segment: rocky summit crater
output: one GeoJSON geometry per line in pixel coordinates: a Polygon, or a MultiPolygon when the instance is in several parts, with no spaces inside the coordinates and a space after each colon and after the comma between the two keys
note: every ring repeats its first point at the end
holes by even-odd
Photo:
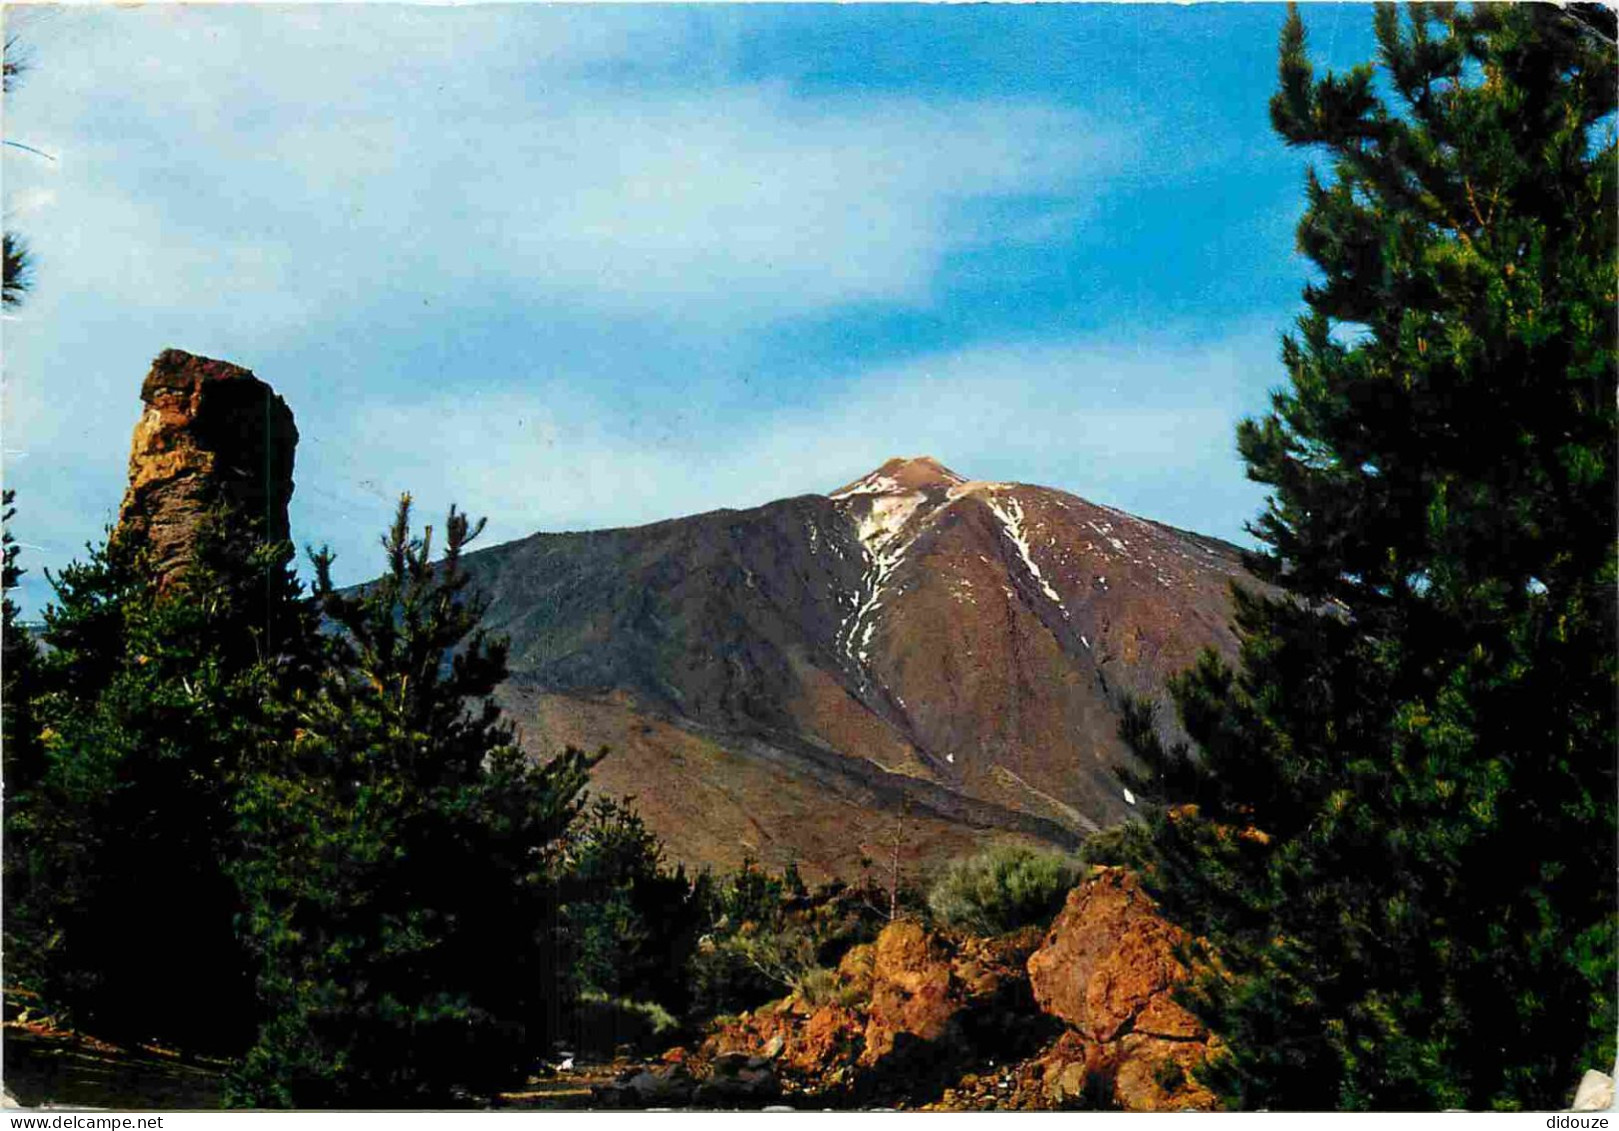
{"type": "Polygon", "coordinates": [[[1207,647],[1232,654],[1230,585],[1251,583],[1236,547],[1044,487],[968,479],[929,457],[895,458],[835,491],[629,528],[579,533],[541,533],[470,555],[465,562],[490,601],[485,624],[512,639],[511,676],[501,697],[536,757],[568,744],[612,749],[594,773],[597,791],[630,798],[678,861],[729,867],[750,856],[772,867],[796,862],[808,879],[849,876],[873,859],[919,865],[1004,840],[1069,846],[1128,815],[1131,804],[1115,773],[1131,757],[1116,733],[1123,696],[1160,696],[1165,680],[1207,647]]]}

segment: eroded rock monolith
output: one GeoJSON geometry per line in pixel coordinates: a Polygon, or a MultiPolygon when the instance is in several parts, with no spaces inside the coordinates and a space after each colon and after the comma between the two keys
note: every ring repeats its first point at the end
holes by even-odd
{"type": "Polygon", "coordinates": [[[294,486],[292,475],[298,434],[290,407],[249,369],[169,348],[156,358],[142,386],[143,414],[133,433],[128,484],[113,539],[140,545],[161,588],[170,585],[193,558],[199,525],[210,513],[222,514],[234,535],[279,541],[289,536],[288,506],[294,486]]]}

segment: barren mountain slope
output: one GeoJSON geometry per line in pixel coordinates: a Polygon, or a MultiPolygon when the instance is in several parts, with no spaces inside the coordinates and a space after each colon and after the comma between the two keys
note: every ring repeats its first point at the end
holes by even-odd
{"type": "Polygon", "coordinates": [[[897,839],[911,862],[956,854],[988,839],[1010,837],[1068,844],[1130,811],[1111,769],[1129,757],[1115,734],[1121,693],[1153,694],[1206,645],[1231,652],[1228,585],[1245,577],[1235,548],[1037,486],[969,481],[924,457],[890,462],[836,492],[618,530],[535,536],[470,555],[466,564],[492,601],[485,623],[512,638],[512,677],[502,695],[536,755],[565,742],[614,748],[595,775],[599,790],[630,796],[679,860],[727,865],[749,853],[777,866],[795,858],[808,874],[852,873],[864,857],[887,860],[897,839]]]}

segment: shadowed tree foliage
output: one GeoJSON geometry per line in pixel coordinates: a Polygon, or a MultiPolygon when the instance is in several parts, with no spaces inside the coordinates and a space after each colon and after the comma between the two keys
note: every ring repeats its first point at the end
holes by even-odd
{"type": "Polygon", "coordinates": [[[574,749],[540,767],[525,759],[489,696],[506,672],[506,648],[477,628],[483,604],[469,594],[461,554],[481,529],[451,508],[442,560],[432,561],[432,530],[413,538],[408,495],[383,543],[388,570],[360,592],[340,592],[330,579],[331,555],[315,554],[315,594],[332,629],[319,686],[288,698],[285,736],[262,747],[234,802],[242,851],[235,872],[246,906],[246,929],[258,958],[265,1022],[231,1088],[238,1105],[322,1107],[428,1107],[459,1103],[518,1081],[561,1012],[554,932],[553,845],[576,813],[591,761],[574,749]]]}
{"type": "Polygon", "coordinates": [[[38,969],[40,988],[86,1029],[116,1040],[159,1039],[221,1052],[240,1051],[252,1029],[253,985],[248,958],[233,929],[237,899],[226,868],[236,851],[230,802],[246,755],[272,731],[274,695],[306,677],[315,621],[289,566],[291,547],[253,543],[218,515],[201,523],[193,565],[175,586],[159,595],[135,548],[114,542],[53,577],[57,602],[47,610],[35,694],[23,710],[39,744],[39,773],[20,775],[26,791],[7,790],[8,917],[27,925],[26,969],[38,969]]]}
{"type": "Polygon", "coordinates": [[[4,937],[10,977],[14,985],[37,981],[36,960],[45,940],[24,910],[31,905],[30,878],[19,846],[29,839],[29,813],[44,776],[45,758],[33,701],[38,692],[39,656],[32,635],[18,623],[19,609],[9,594],[19,586],[23,571],[18,562],[20,550],[13,533],[15,491],[6,490],[0,503],[0,523],[3,527],[3,598],[0,602],[0,739],[1,772],[6,826],[4,849],[4,937]]]}
{"type": "Polygon", "coordinates": [[[27,246],[20,237],[10,231],[3,233],[3,302],[6,307],[18,306],[32,282],[27,246]]]}
{"type": "MultiPolygon", "coordinates": [[[[239,1105],[417,1107],[453,1104],[517,1083],[573,1002],[558,908],[559,837],[578,813],[591,759],[572,749],[542,767],[524,758],[489,695],[505,674],[505,644],[485,638],[460,557],[479,530],[452,509],[442,558],[432,561],[432,531],[413,539],[406,500],[385,540],[388,572],[358,593],[336,589],[329,554],[318,554],[312,599],[290,571],[290,545],[256,543],[223,508],[201,521],[191,563],[160,591],[137,539],[116,538],[53,578],[58,600],[46,613],[44,655],[21,649],[28,637],[7,631],[6,870],[8,965],[88,1032],[126,1042],[153,1040],[245,1058],[231,1081],[230,1099],[239,1105]]],[[[655,860],[649,837],[627,837],[640,865],[655,860]]],[[[8,530],[5,586],[14,587],[18,572],[8,530]]]]}
{"type": "Polygon", "coordinates": [[[1252,1108],[1561,1108],[1584,1069],[1612,1065],[1615,1028],[1615,299],[1615,13],[1600,8],[1481,4],[1377,9],[1378,63],[1317,76],[1297,10],[1286,19],[1272,121],[1286,142],[1326,154],[1330,171],[1310,173],[1297,241],[1319,273],[1304,295],[1308,310],[1281,351],[1289,379],[1265,417],[1242,424],[1238,441],[1252,477],[1273,492],[1252,531],[1265,547],[1249,565],[1286,595],[1238,594],[1239,667],[1208,654],[1171,689],[1192,744],[1165,749],[1140,708],[1126,718],[1125,735],[1150,768],[1130,784],[1157,801],[1144,866],[1167,911],[1218,950],[1223,964],[1197,986],[1195,1007],[1231,1047],[1213,1075],[1233,1103],[1252,1108]]]}
{"type": "Polygon", "coordinates": [[[20,549],[11,528],[16,514],[14,490],[6,490],[0,498],[0,567],[4,567],[0,585],[3,595],[0,606],[0,648],[4,648],[0,666],[0,688],[3,692],[4,711],[0,718],[4,733],[3,749],[4,765],[3,784],[8,807],[15,795],[34,789],[42,777],[43,759],[32,711],[39,659],[32,635],[18,623],[20,610],[9,594],[19,587],[24,571],[19,564],[20,549]]]}
{"type": "Polygon", "coordinates": [[[558,865],[562,901],[560,926],[571,961],[571,977],[580,990],[608,998],[654,1003],[677,1015],[685,1012],[691,999],[686,968],[706,921],[682,866],[668,867],[662,846],[629,803],[598,797],[572,825],[563,841],[558,865]]]}
{"type": "MultiPolygon", "coordinates": [[[[0,300],[6,308],[18,305],[31,284],[30,260],[26,243],[14,232],[8,230],[3,233],[3,286],[0,290],[0,300]]],[[[8,95],[24,68],[18,56],[18,46],[16,38],[8,35],[4,40],[3,61],[3,81],[0,85],[0,91],[8,95]]]]}

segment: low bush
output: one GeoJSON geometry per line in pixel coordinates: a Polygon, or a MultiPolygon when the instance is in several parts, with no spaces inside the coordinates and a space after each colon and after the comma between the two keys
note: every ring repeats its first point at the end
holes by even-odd
{"type": "Polygon", "coordinates": [[[1080,847],[1080,859],[1084,864],[1093,865],[1137,867],[1142,862],[1144,852],[1149,842],[1146,824],[1133,820],[1093,833],[1080,847]]]}
{"type": "Polygon", "coordinates": [[[935,920],[942,925],[987,936],[1001,934],[1032,924],[1051,920],[1078,879],[1078,863],[1070,856],[1018,847],[1000,847],[951,862],[929,893],[928,906],[935,920]]]}
{"type": "Polygon", "coordinates": [[[832,1003],[839,999],[839,987],[837,971],[823,967],[815,967],[801,973],[795,981],[794,990],[805,1003],[816,1006],[832,1003]]]}
{"type": "Polygon", "coordinates": [[[815,968],[816,942],[804,924],[779,918],[761,923],[750,921],[733,933],[722,929],[703,939],[691,961],[693,1004],[698,1015],[750,1009],[790,992],[807,973],[815,968]]]}
{"type": "Polygon", "coordinates": [[[831,972],[850,948],[874,939],[886,920],[883,910],[889,901],[873,888],[832,883],[809,892],[794,867],[779,875],[768,873],[749,859],[738,870],[720,877],[701,875],[693,899],[705,909],[708,928],[690,961],[692,1018],[754,1008],[795,991],[808,1000],[829,1000],[836,992],[831,972]]]}

